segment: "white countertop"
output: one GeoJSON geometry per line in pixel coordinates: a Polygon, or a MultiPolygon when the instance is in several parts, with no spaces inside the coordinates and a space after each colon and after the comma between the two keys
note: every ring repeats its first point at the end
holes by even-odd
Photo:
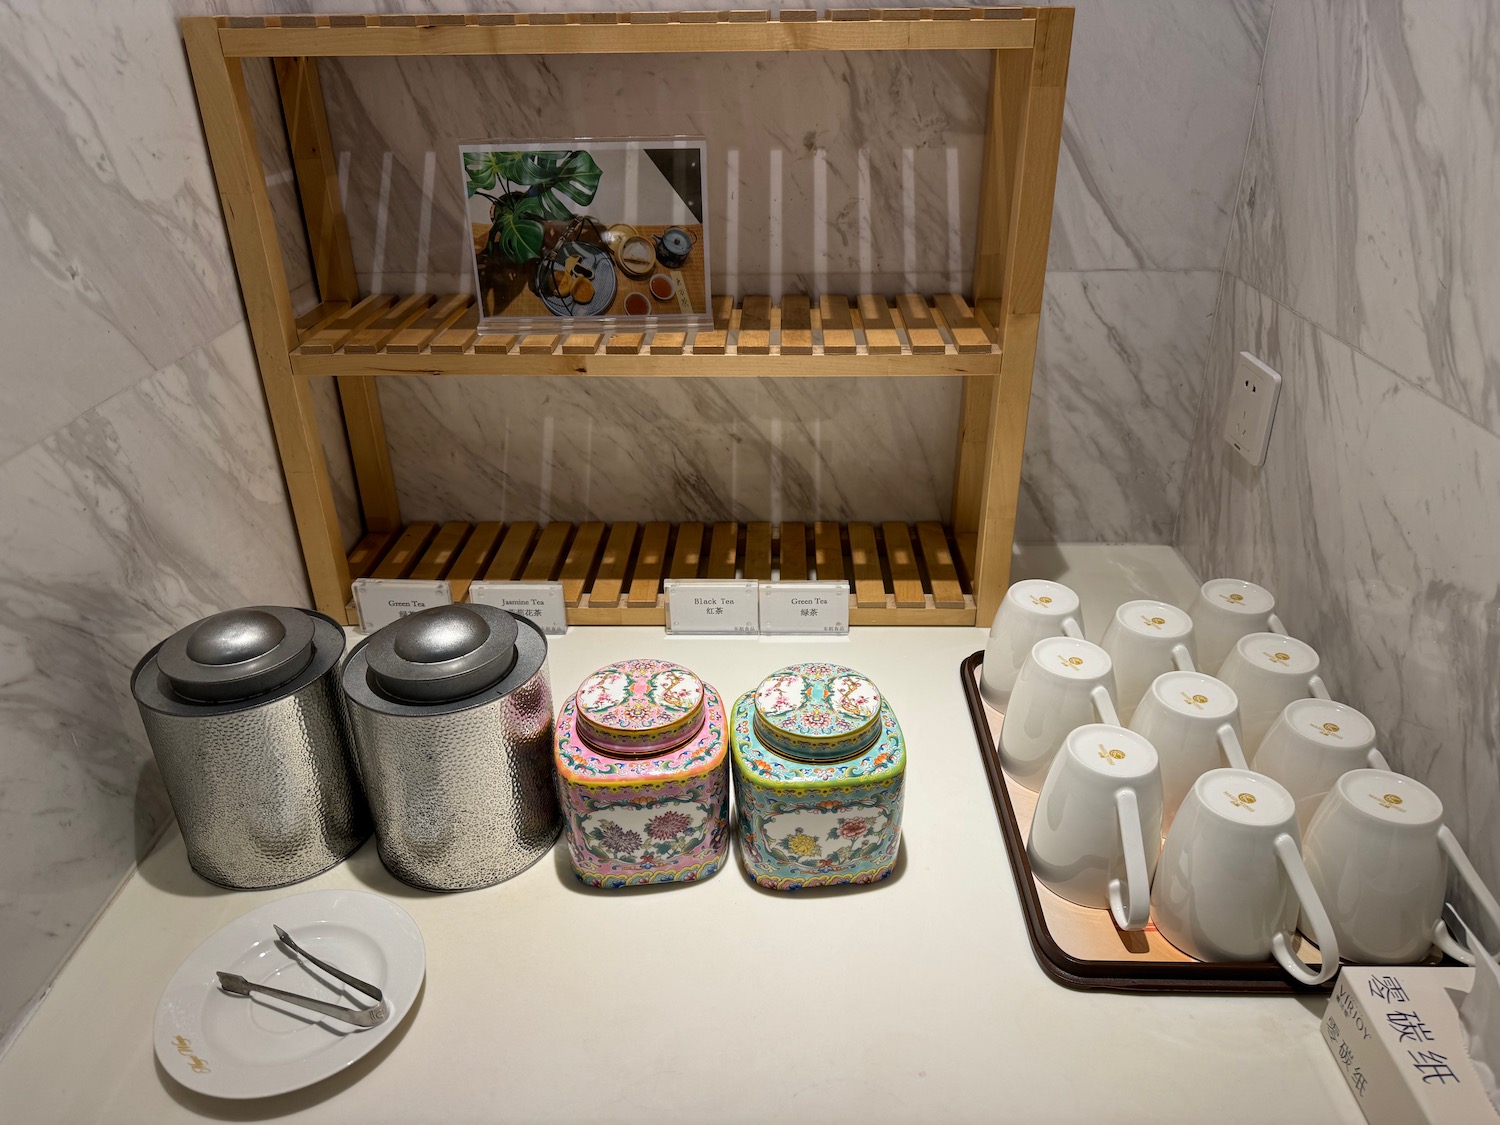
{"type": "MultiPolygon", "coordinates": [[[[784,894],[757,889],[734,862],[706,883],[612,891],[583,889],[570,873],[564,845],[520,876],[493,888],[448,896],[413,891],[384,872],[372,841],[334,871],[288,889],[235,893],[214,888],[191,873],[175,830],[147,859],[102,917],[0,1064],[0,1116],[15,1122],[166,1122],[201,1119],[347,1122],[994,1121],[1362,1121],[1320,1034],[1321,999],[1075,993],[1050,981],[1034,961],[959,682],[958,662],[985,642],[981,629],[863,628],[843,639],[669,639],[657,628],[578,628],[552,642],[550,670],[557,697],[599,665],[629,656],[662,655],[689,665],[731,698],[793,660],[834,659],[871,675],[894,706],[908,738],[909,764],[902,853],[892,878],[878,885],[784,894]],[[222,924],[275,897],[333,887],[363,888],[394,898],[414,916],[427,941],[427,980],[415,1012],[374,1052],[341,1076],[294,1094],[242,1104],[206,1098],[182,1089],[156,1066],[150,1032],[159,994],[181,960],[222,924]]],[[[1017,576],[1056,576],[1081,592],[1089,637],[1098,636],[1114,604],[1130,595],[1187,600],[1193,581],[1169,548],[1051,548],[1022,557],[1017,576]]]]}

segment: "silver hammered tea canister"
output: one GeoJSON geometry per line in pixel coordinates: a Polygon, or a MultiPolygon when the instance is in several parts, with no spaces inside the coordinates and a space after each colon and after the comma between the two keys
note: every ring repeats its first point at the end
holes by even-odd
{"type": "Polygon", "coordinates": [[[132,673],[132,690],[178,821],[192,868],[214,884],[240,889],[275,887],[307,879],[339,863],[370,834],[369,815],[357,776],[338,683],[338,666],[345,647],[344,629],[325,616],[297,608],[262,606],[217,613],[179,631],[147,653],[132,673]]]}
{"type": "Polygon", "coordinates": [[[357,754],[375,822],[379,852],[386,867],[401,880],[426,890],[457,891],[492,885],[516,875],[549,851],[562,828],[552,758],[553,719],[545,637],[535,625],[492,606],[463,604],[438,607],[415,613],[376,632],[352,651],[342,677],[357,754]]]}

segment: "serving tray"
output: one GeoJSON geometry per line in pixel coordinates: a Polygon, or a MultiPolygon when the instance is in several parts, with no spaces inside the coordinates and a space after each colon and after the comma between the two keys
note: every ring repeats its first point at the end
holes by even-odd
{"type": "MultiPolygon", "coordinates": [[[[1177,950],[1158,933],[1153,922],[1142,932],[1122,932],[1114,924],[1108,911],[1079,906],[1054,894],[1036,880],[1030,867],[1025,844],[1038,795],[1009,779],[1001,768],[996,740],[1004,716],[984,703],[978,689],[982,650],[961,661],[961,681],[1009,858],[1033,950],[1044,972],[1063,986],[1083,990],[1116,990],[1163,993],[1310,994],[1331,992],[1333,980],[1316,987],[1294,982],[1275,961],[1239,963],[1198,961],[1177,950]]],[[[1298,952],[1312,964],[1317,949],[1303,941],[1298,952]]]]}

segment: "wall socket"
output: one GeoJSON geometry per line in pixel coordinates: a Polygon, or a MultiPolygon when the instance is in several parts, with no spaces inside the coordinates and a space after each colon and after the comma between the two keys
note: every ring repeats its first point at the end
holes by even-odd
{"type": "Polygon", "coordinates": [[[1264,464],[1283,377],[1249,352],[1240,352],[1237,358],[1225,422],[1224,437],[1251,465],[1260,466],[1264,464]]]}

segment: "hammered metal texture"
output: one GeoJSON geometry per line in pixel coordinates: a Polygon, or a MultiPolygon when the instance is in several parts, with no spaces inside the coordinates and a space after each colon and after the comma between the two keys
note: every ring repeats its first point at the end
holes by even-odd
{"type": "Polygon", "coordinates": [[[380,855],[385,866],[401,880],[423,889],[449,891],[472,889],[503,881],[525,869],[549,851],[562,829],[552,756],[553,714],[547,663],[517,689],[497,699],[466,710],[430,715],[400,715],[377,712],[350,698],[349,707],[358,759],[374,818],[380,855]]]}
{"type": "Polygon", "coordinates": [[[297,691],[266,704],[225,714],[190,717],[167,715],[141,706],[142,718],[182,832],[192,868],[214,884],[239,889],[258,889],[293,883],[327,870],[351,854],[370,833],[370,819],[354,768],[336,665],[297,691]]]}

